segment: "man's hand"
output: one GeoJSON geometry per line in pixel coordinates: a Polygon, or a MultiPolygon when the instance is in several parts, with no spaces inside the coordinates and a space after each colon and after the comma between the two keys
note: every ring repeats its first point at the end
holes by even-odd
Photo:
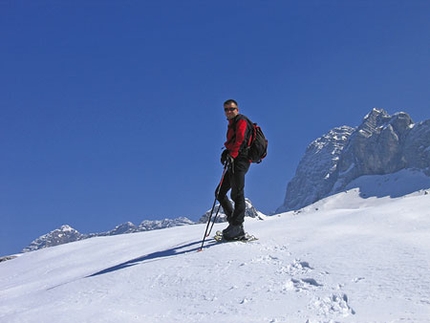
{"type": "Polygon", "coordinates": [[[225,165],[226,163],[230,165],[232,165],[234,161],[234,158],[230,155],[228,150],[227,149],[223,151],[221,155],[221,159],[220,159],[222,164],[225,165]]]}

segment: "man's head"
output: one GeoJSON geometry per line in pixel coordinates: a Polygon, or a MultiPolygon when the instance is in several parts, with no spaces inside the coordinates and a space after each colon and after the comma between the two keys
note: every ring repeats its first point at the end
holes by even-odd
{"type": "Polygon", "coordinates": [[[236,101],[232,99],[230,99],[224,102],[224,109],[227,119],[232,119],[238,115],[239,113],[239,109],[238,105],[236,101]]]}

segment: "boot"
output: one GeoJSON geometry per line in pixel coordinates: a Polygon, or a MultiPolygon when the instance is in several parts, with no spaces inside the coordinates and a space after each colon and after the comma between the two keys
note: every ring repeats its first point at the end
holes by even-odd
{"type": "Polygon", "coordinates": [[[230,222],[229,225],[223,230],[222,231],[224,237],[225,232],[227,232],[232,229],[230,228],[233,226],[230,222]]]}
{"type": "Polygon", "coordinates": [[[242,224],[238,225],[234,225],[230,224],[224,231],[223,229],[223,236],[225,240],[239,240],[245,236],[245,233],[242,224]]]}

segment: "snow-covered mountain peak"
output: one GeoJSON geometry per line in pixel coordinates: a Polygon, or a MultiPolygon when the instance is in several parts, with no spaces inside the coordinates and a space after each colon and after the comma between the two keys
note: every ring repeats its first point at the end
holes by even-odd
{"type": "Polygon", "coordinates": [[[27,247],[23,250],[24,252],[36,250],[41,248],[45,248],[67,243],[71,241],[77,241],[82,239],[82,235],[75,229],[68,225],[62,225],[61,227],[50,232],[40,237],[35,240],[27,247]]]}
{"type": "Polygon", "coordinates": [[[288,184],[284,203],[277,211],[296,210],[313,203],[320,199],[343,190],[354,180],[365,175],[381,175],[395,173],[403,169],[418,169],[430,177],[430,120],[414,124],[410,116],[404,112],[400,112],[390,115],[383,109],[373,108],[370,113],[365,116],[361,125],[356,128],[346,127],[336,128],[312,142],[307,149],[297,168],[295,176],[288,184]]]}

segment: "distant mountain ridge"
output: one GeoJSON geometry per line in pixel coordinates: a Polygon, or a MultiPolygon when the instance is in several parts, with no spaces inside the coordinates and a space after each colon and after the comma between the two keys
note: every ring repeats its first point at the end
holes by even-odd
{"type": "MultiPolygon", "coordinates": [[[[383,175],[395,173],[405,169],[418,170],[430,178],[430,120],[414,123],[407,113],[400,112],[391,116],[385,110],[374,108],[364,119],[361,125],[355,128],[348,126],[337,127],[312,142],[307,148],[305,153],[298,166],[294,178],[288,183],[284,203],[278,208],[277,213],[303,208],[326,197],[348,189],[350,184],[360,177],[368,175],[383,175]]],[[[38,238],[25,248],[23,252],[31,251],[99,236],[107,236],[160,229],[206,222],[211,211],[207,211],[196,223],[185,217],[180,217],[175,219],[153,220],[146,220],[137,226],[130,222],[120,224],[110,231],[99,233],[83,234],[69,226],[65,225],[38,238]]],[[[246,213],[247,217],[264,219],[265,215],[255,209],[251,202],[247,199],[246,213]]],[[[221,207],[217,222],[225,222],[225,216],[221,207]]]]}
{"type": "MultiPolygon", "coordinates": [[[[119,225],[110,231],[99,233],[82,234],[80,232],[68,225],[62,225],[61,227],[41,236],[33,241],[30,245],[23,249],[23,252],[28,252],[72,242],[100,236],[109,236],[147,231],[187,225],[192,225],[198,223],[205,223],[207,220],[210,213],[209,209],[196,223],[185,217],[179,217],[174,219],[154,220],[143,220],[140,225],[136,226],[131,222],[127,222],[119,225]]],[[[264,219],[264,214],[256,210],[249,199],[246,199],[246,209],[245,213],[247,217],[264,219]]],[[[221,206],[217,219],[217,222],[226,222],[226,217],[221,206]]],[[[215,212],[218,208],[217,204],[215,212]]]]}
{"type": "Polygon", "coordinates": [[[131,222],[127,222],[119,225],[110,231],[99,233],[82,234],[80,232],[68,225],[64,225],[34,240],[30,245],[23,249],[23,252],[33,251],[44,248],[51,247],[63,244],[95,237],[102,236],[108,236],[138,232],[145,231],[155,230],[164,228],[194,224],[194,222],[185,217],[180,217],[175,219],[153,220],[154,221],[144,220],[138,227],[131,222]]]}
{"type": "Polygon", "coordinates": [[[297,168],[295,176],[288,184],[283,205],[276,212],[281,212],[300,209],[330,195],[335,194],[343,190],[354,180],[365,175],[382,175],[395,173],[403,169],[418,169],[430,177],[430,120],[414,123],[409,115],[402,111],[391,116],[383,109],[374,108],[364,119],[361,125],[356,128],[345,126],[332,129],[326,134],[312,142],[307,149],[297,168]]]}

